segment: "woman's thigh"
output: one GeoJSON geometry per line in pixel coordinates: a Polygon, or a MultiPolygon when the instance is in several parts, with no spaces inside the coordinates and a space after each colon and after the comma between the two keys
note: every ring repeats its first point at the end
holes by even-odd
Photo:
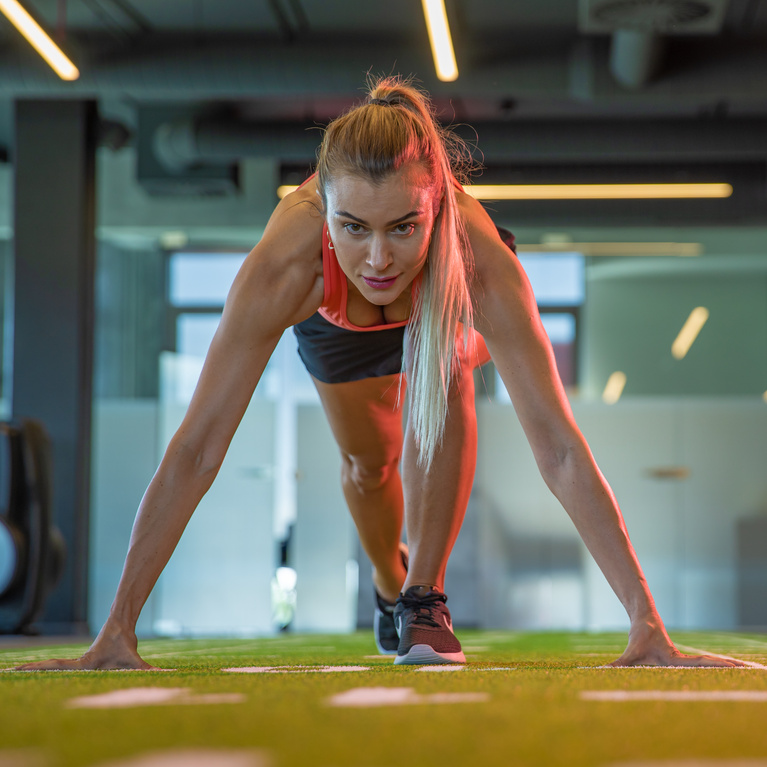
{"type": "Polygon", "coordinates": [[[343,455],[356,463],[366,464],[371,467],[388,465],[398,460],[402,450],[403,438],[403,417],[402,404],[405,393],[405,383],[400,375],[389,375],[341,383],[328,384],[314,379],[321,401],[335,439],[343,455]]]}

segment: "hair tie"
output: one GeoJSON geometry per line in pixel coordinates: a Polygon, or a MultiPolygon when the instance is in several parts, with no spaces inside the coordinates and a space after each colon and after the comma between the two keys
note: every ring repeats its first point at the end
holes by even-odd
{"type": "Polygon", "coordinates": [[[371,98],[368,103],[370,104],[374,104],[382,106],[393,106],[392,102],[383,99],[375,98],[371,98]]]}

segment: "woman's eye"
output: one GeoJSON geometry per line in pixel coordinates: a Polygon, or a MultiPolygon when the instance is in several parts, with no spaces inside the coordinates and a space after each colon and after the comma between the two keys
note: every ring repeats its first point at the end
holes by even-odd
{"type": "Polygon", "coordinates": [[[362,232],[362,226],[357,223],[348,223],[344,225],[344,229],[348,232],[352,234],[356,234],[362,232]]]}
{"type": "Polygon", "coordinates": [[[399,234],[410,234],[415,230],[415,225],[411,223],[404,223],[398,224],[395,228],[395,232],[399,234]]]}

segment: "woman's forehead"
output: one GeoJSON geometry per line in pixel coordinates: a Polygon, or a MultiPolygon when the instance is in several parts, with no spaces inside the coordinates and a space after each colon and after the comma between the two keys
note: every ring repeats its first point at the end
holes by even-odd
{"type": "Polygon", "coordinates": [[[340,205],[347,209],[350,205],[355,208],[381,209],[404,208],[412,210],[428,207],[437,193],[431,180],[427,175],[417,169],[404,167],[397,172],[390,174],[379,180],[375,180],[355,174],[341,173],[331,178],[326,192],[329,204],[332,208],[340,205]]]}

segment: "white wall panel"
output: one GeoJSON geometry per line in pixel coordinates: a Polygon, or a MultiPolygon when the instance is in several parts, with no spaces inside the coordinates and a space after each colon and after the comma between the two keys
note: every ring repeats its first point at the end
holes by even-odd
{"type": "Polygon", "coordinates": [[[340,481],[340,455],[321,407],[313,405],[298,406],[297,512],[293,546],[293,565],[297,572],[297,603],[293,627],[299,631],[326,632],[344,632],[353,630],[356,625],[357,582],[356,575],[356,533],[343,496],[340,481]]]}
{"type": "MultiPolygon", "coordinates": [[[[151,400],[101,400],[94,403],[92,484],[91,497],[88,619],[91,631],[97,632],[106,620],[117,588],[137,508],[145,490],[156,468],[156,442],[158,415],[157,401],[151,400]]],[[[151,596],[141,616],[137,628],[139,635],[152,634],[153,597],[151,596]]]]}
{"type": "MultiPolygon", "coordinates": [[[[273,533],[274,497],[275,403],[264,399],[253,398],[235,435],[216,480],[197,508],[155,590],[154,628],[157,633],[177,635],[252,635],[272,632],[271,581],[276,568],[276,546],[273,533]]],[[[166,396],[162,403],[159,445],[162,452],[184,416],[186,405],[166,396]]]]}

